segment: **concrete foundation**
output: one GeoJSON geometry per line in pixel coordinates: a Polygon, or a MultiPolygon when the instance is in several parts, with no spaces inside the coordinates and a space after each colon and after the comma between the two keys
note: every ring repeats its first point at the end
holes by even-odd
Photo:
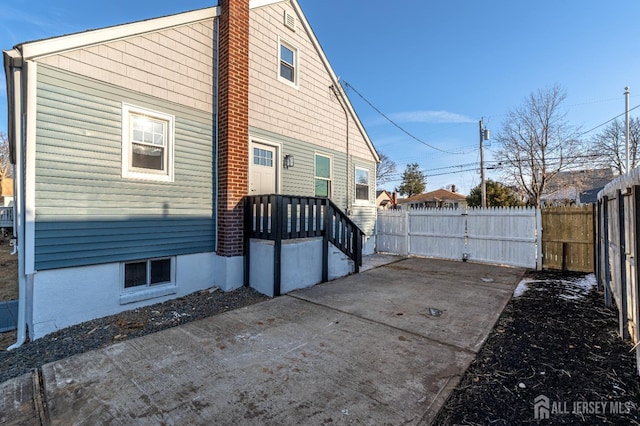
{"type": "MultiPolygon", "coordinates": [[[[287,240],[282,242],[281,267],[281,294],[285,294],[294,290],[311,286],[320,283],[322,279],[322,237],[305,239],[287,240]]],[[[266,240],[251,240],[250,286],[270,297],[274,297],[274,242],[266,240]]],[[[329,280],[331,280],[348,275],[354,271],[354,266],[352,261],[333,245],[329,243],[329,280]]]]}

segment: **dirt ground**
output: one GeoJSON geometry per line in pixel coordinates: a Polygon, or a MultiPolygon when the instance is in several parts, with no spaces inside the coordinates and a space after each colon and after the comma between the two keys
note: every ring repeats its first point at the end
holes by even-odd
{"type": "Polygon", "coordinates": [[[18,287],[17,276],[18,262],[17,255],[10,255],[12,249],[9,244],[9,240],[5,238],[0,237],[0,301],[14,300],[18,298],[18,287]]]}

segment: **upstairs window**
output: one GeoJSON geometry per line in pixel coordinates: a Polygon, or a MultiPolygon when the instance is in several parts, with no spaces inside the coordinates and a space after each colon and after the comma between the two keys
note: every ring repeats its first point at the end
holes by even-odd
{"type": "Polygon", "coordinates": [[[174,117],[170,115],[124,104],[122,120],[123,120],[122,177],[165,181],[172,181],[173,175],[173,147],[174,117]]]}
{"type": "Polygon", "coordinates": [[[284,81],[297,86],[298,51],[294,47],[281,41],[279,42],[279,78],[284,81]]]}
{"type": "Polygon", "coordinates": [[[366,169],[356,167],[355,172],[355,183],[356,201],[362,201],[369,202],[369,171],[366,169]]]}

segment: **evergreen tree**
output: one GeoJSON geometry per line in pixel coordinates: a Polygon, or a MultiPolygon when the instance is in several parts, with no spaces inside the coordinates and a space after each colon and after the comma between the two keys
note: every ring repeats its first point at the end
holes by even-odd
{"type": "Polygon", "coordinates": [[[419,165],[416,163],[409,163],[406,167],[402,175],[402,184],[395,190],[400,194],[409,197],[413,195],[419,194],[424,192],[426,187],[426,177],[423,172],[419,169],[419,165]]]}
{"type": "MultiPolygon", "coordinates": [[[[501,183],[490,180],[486,180],[486,195],[487,207],[507,207],[522,206],[523,202],[519,201],[511,189],[501,183]]],[[[469,196],[467,196],[467,205],[470,207],[481,207],[481,185],[478,185],[471,190],[469,196]]]]}

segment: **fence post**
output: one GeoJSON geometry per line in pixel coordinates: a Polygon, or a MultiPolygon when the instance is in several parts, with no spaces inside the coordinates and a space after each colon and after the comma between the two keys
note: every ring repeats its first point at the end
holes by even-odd
{"type": "Polygon", "coordinates": [[[323,202],[324,209],[323,207],[323,230],[322,237],[323,235],[322,270],[322,281],[323,283],[328,281],[328,254],[329,244],[330,220],[330,206],[327,198],[323,202]]]}
{"type": "Polygon", "coordinates": [[[244,260],[244,286],[249,288],[250,284],[250,238],[252,229],[252,220],[251,220],[254,198],[250,196],[246,196],[244,200],[244,228],[243,232],[244,260]]]}
{"type": "Polygon", "coordinates": [[[633,189],[632,208],[630,210],[633,214],[633,231],[634,236],[633,253],[632,253],[635,263],[633,281],[634,295],[635,299],[633,302],[633,312],[634,332],[633,341],[636,345],[636,361],[637,373],[640,374],[640,348],[638,344],[640,341],[640,327],[638,323],[640,320],[640,272],[638,262],[639,258],[640,238],[640,217],[638,217],[638,208],[640,205],[640,185],[634,185],[633,189]]]}
{"type": "Polygon", "coordinates": [[[619,188],[617,191],[618,210],[619,224],[619,251],[618,262],[620,262],[620,302],[621,308],[619,314],[619,330],[620,336],[624,339],[629,338],[628,325],[628,311],[627,288],[626,247],[626,234],[625,211],[625,204],[624,195],[619,188]]]}
{"type": "Polygon", "coordinates": [[[274,274],[273,293],[274,297],[281,295],[281,261],[282,239],[282,223],[281,216],[284,216],[283,207],[283,199],[281,195],[276,195],[269,197],[273,200],[272,209],[272,230],[274,237],[274,274]]]}
{"type": "Polygon", "coordinates": [[[602,200],[598,200],[596,205],[594,204],[595,209],[594,242],[594,263],[597,282],[597,290],[602,292],[603,288],[602,265],[601,263],[602,257],[602,229],[601,225],[602,211],[602,200]]]}
{"type": "Polygon", "coordinates": [[[542,241],[542,231],[543,233],[542,224],[542,216],[540,208],[536,208],[536,214],[535,212],[536,220],[536,235],[537,239],[536,246],[536,270],[541,272],[543,264],[542,241]]]}
{"type": "Polygon", "coordinates": [[[608,196],[603,196],[603,231],[604,265],[605,269],[604,274],[604,288],[605,304],[608,308],[612,305],[611,286],[611,268],[610,261],[609,238],[609,200],[608,196]]]}
{"type": "Polygon", "coordinates": [[[411,247],[410,226],[410,211],[408,208],[404,213],[404,222],[406,233],[406,245],[407,251],[406,255],[408,256],[411,252],[411,247]]]}
{"type": "Polygon", "coordinates": [[[591,211],[592,231],[593,232],[592,236],[593,258],[593,273],[597,276],[599,269],[598,261],[597,240],[598,236],[597,223],[597,204],[593,203],[591,207],[591,211]]]}

